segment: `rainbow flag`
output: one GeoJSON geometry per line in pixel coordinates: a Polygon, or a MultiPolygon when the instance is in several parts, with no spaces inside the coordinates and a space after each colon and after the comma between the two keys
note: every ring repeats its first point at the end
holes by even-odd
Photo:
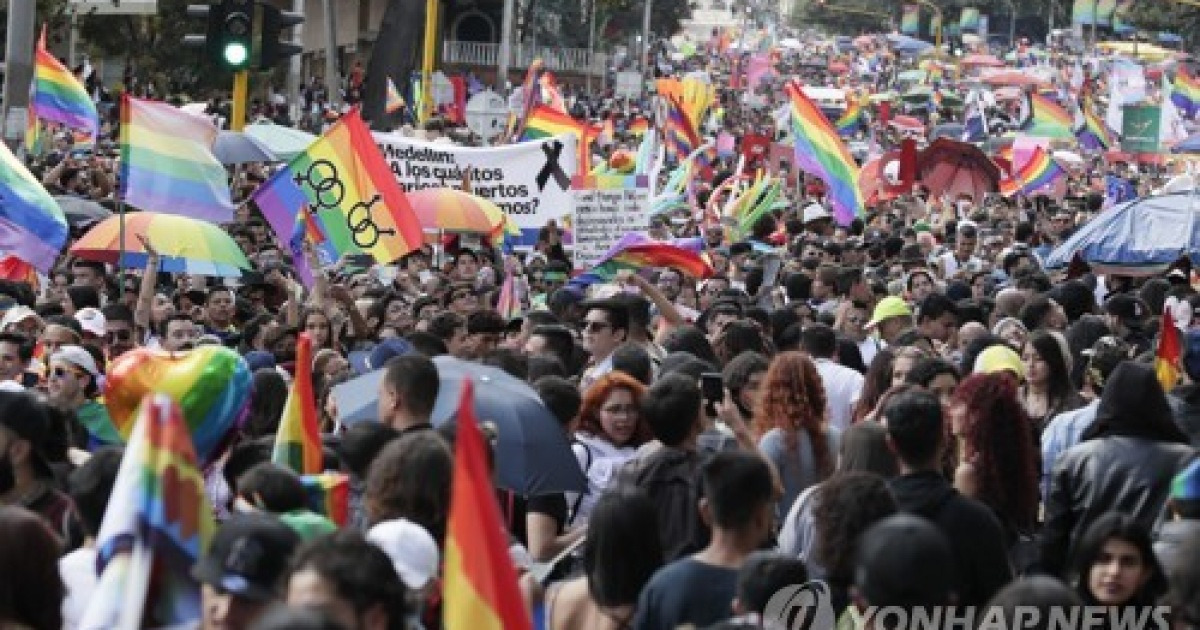
{"type": "Polygon", "coordinates": [[[847,95],[847,108],[839,118],[834,122],[834,126],[840,136],[851,136],[860,128],[864,112],[858,97],[847,95]]]}
{"type": "Polygon", "coordinates": [[[166,394],[147,395],[139,410],[133,434],[127,445],[97,538],[97,566],[99,580],[79,628],[148,628],[188,626],[201,620],[200,586],[191,575],[192,567],[204,554],[215,528],[211,505],[206,497],[204,477],[199,469],[196,454],[180,407],[166,394]]]}
{"type": "Polygon", "coordinates": [[[526,117],[520,140],[524,141],[553,138],[562,135],[573,135],[577,141],[577,168],[579,172],[587,172],[590,161],[590,145],[600,135],[598,130],[585,123],[574,118],[547,105],[538,104],[534,106],[526,117]]]}
{"type": "Polygon", "coordinates": [[[903,8],[900,30],[902,34],[913,36],[918,35],[920,30],[920,9],[919,5],[905,4],[903,8]]]}
{"type": "Polygon", "coordinates": [[[1072,116],[1060,105],[1041,93],[1030,91],[1026,97],[1026,109],[1028,116],[1023,123],[1022,129],[1026,135],[1053,138],[1074,138],[1073,128],[1074,124],[1072,116]]]}
{"type": "Polygon", "coordinates": [[[1171,96],[1171,100],[1180,110],[1186,118],[1193,118],[1200,107],[1200,80],[1192,76],[1182,68],[1176,72],[1171,96]]]}
{"type": "Polygon", "coordinates": [[[1041,147],[1037,147],[1027,163],[1022,166],[1013,177],[1001,182],[1000,191],[1004,196],[1009,197],[1018,194],[1030,194],[1038,192],[1053,184],[1059,178],[1065,175],[1065,170],[1041,147]]]}
{"type": "Polygon", "coordinates": [[[535,105],[540,102],[540,78],[545,69],[541,58],[535,58],[527,69],[526,75],[523,81],[521,94],[522,104],[519,115],[510,118],[511,127],[509,137],[519,139],[523,134],[527,119],[535,105]]]}
{"type": "Polygon", "coordinates": [[[805,171],[818,177],[827,184],[827,196],[833,206],[837,222],[845,226],[862,213],[863,205],[862,194],[857,184],[859,170],[844,143],[828,120],[820,110],[803,92],[799,83],[793,81],[788,83],[786,90],[790,98],[792,121],[792,134],[795,141],[796,164],[805,171]]]}
{"type": "Polygon", "coordinates": [[[595,267],[571,279],[568,285],[576,291],[583,291],[590,285],[613,280],[620,270],[637,270],[645,268],[672,268],[692,277],[704,279],[715,273],[710,264],[702,257],[700,252],[680,246],[676,243],[655,240],[643,234],[630,232],[624,236],[606,252],[595,267]]]}
{"type": "Polygon", "coordinates": [[[1083,119],[1083,124],[1077,128],[1075,132],[1080,144],[1085,150],[1098,151],[1105,151],[1115,148],[1117,141],[1115,135],[1109,128],[1104,120],[1099,117],[1091,107],[1085,104],[1082,109],[1083,119]]]}
{"type": "Polygon", "coordinates": [[[335,472],[324,472],[326,473],[301,475],[301,480],[306,492],[310,509],[314,512],[325,516],[341,528],[349,523],[349,491],[350,483],[349,476],[343,473],[335,472]]]}
{"type": "Polygon", "coordinates": [[[508,552],[508,539],[495,496],[492,478],[473,407],[473,383],[468,380],[463,383],[458,413],[451,501],[448,520],[443,569],[443,625],[446,630],[531,630],[532,624],[518,588],[517,575],[508,552]]]}
{"type": "Polygon", "coordinates": [[[639,138],[645,135],[649,131],[650,127],[649,120],[644,116],[638,115],[629,123],[627,131],[632,135],[639,138]]]}
{"type": "Polygon", "coordinates": [[[68,226],[64,213],[38,180],[31,174],[22,161],[15,157],[4,143],[0,143],[0,181],[0,251],[24,260],[40,270],[47,272],[53,267],[68,237],[68,226]]]}
{"type": "Polygon", "coordinates": [[[1176,326],[1170,309],[1163,309],[1159,339],[1156,350],[1154,365],[1156,374],[1164,391],[1170,391],[1178,384],[1180,373],[1180,363],[1183,352],[1179,329],[1176,326]]]}
{"type": "Polygon", "coordinates": [[[385,110],[387,114],[392,114],[406,106],[406,103],[396,86],[391,77],[387,77],[385,110]]]}
{"type": "Polygon", "coordinates": [[[700,146],[701,141],[696,129],[679,100],[668,96],[665,96],[667,117],[664,132],[664,141],[668,157],[674,159],[671,161],[679,162],[685,159],[700,146]]]}
{"type": "Polygon", "coordinates": [[[512,273],[506,273],[504,281],[501,285],[497,302],[496,310],[505,321],[509,321],[521,317],[523,312],[519,296],[517,295],[514,278],[512,273]]]}
{"type": "Polygon", "coordinates": [[[93,138],[99,134],[99,116],[93,101],[77,78],[46,49],[46,29],[43,25],[36,50],[30,107],[38,118],[59,123],[72,129],[85,131],[93,138]]]}
{"type": "Polygon", "coordinates": [[[233,206],[225,168],[211,152],[218,130],[208,119],[187,113],[165,103],[138,99],[125,95],[122,103],[120,136],[121,158],[118,196],[124,203],[143,210],[178,214],[217,223],[233,222],[233,206]]]}
{"type": "Polygon", "coordinates": [[[296,370],[283,411],[272,451],[272,462],[289,468],[302,475],[320,473],[323,469],[323,456],[313,384],[312,364],[313,360],[312,342],[308,333],[301,331],[296,350],[296,370]]]}
{"type": "Polygon", "coordinates": [[[289,244],[299,273],[303,274],[302,242],[306,238],[317,246],[318,257],[328,264],[347,253],[365,253],[384,264],[397,260],[423,244],[423,232],[410,204],[375,143],[358,110],[354,109],[340,118],[329,130],[256,191],[252,199],[281,241],[289,244]]]}
{"type": "Polygon", "coordinates": [[[558,86],[555,75],[549,71],[545,71],[538,80],[538,86],[540,90],[539,98],[541,102],[553,109],[562,113],[566,113],[566,108],[565,101],[558,86]]]}

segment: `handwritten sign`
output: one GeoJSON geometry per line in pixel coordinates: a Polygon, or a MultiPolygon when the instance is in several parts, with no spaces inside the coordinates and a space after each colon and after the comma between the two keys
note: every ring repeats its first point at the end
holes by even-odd
{"type": "Polygon", "coordinates": [[[649,181],[646,175],[614,175],[574,177],[572,184],[574,195],[574,259],[576,269],[591,269],[621,237],[630,232],[643,232],[649,230],[649,181]]]}

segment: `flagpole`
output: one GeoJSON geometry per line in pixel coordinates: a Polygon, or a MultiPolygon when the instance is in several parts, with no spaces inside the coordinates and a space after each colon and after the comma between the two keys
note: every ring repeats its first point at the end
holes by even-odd
{"type": "Polygon", "coordinates": [[[118,284],[119,298],[123,300],[125,291],[125,284],[120,271],[122,267],[126,250],[125,240],[126,236],[126,213],[124,201],[118,201],[119,227],[119,255],[117,263],[117,275],[120,281],[118,284]]]}

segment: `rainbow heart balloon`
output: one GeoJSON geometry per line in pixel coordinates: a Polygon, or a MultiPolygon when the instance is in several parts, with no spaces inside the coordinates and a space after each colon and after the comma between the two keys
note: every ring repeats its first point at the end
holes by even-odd
{"type": "Polygon", "coordinates": [[[104,388],[104,399],[114,426],[127,440],[132,432],[140,404],[149,393],[164,393],[178,404],[190,429],[195,450],[202,467],[218,456],[218,450],[234,428],[239,425],[246,413],[250,399],[252,378],[248,365],[236,351],[220,346],[203,346],[188,352],[175,353],[145,348],[127,352],[110,364],[104,388]]]}

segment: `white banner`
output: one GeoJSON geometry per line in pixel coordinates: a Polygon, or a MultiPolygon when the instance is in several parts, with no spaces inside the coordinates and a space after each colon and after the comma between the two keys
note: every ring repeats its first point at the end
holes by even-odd
{"type": "Polygon", "coordinates": [[[471,193],[490,200],[502,209],[523,232],[516,245],[533,246],[539,229],[553,218],[563,225],[573,212],[574,198],[571,189],[571,176],[576,170],[577,155],[575,138],[568,135],[504,146],[476,148],[421,141],[396,134],[375,133],[375,140],[397,180],[406,191],[435,187],[461,188],[464,172],[469,172],[471,193]]]}
{"type": "Polygon", "coordinates": [[[649,228],[649,189],[647,176],[642,175],[626,176],[588,176],[575,178],[574,203],[575,216],[573,224],[574,246],[574,265],[576,269],[585,270],[594,267],[617,241],[630,232],[646,232],[649,228]]]}

